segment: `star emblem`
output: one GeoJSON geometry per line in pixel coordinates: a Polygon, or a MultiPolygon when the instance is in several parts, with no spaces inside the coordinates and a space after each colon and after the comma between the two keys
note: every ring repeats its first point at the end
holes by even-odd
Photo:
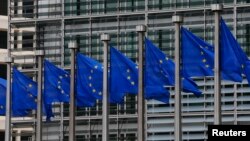
{"type": "Polygon", "coordinates": [[[126,78],[129,80],[132,78],[129,76],[126,78]]]}
{"type": "Polygon", "coordinates": [[[93,84],[89,83],[89,87],[92,87],[92,85],[93,84]]]}
{"type": "Polygon", "coordinates": [[[132,80],[131,85],[135,85],[135,81],[134,83],[132,80]]]}
{"type": "Polygon", "coordinates": [[[162,64],[164,62],[161,60],[159,60],[160,64],[162,64]]]}
{"type": "Polygon", "coordinates": [[[127,69],[127,73],[130,73],[130,71],[131,70],[127,69]]]}

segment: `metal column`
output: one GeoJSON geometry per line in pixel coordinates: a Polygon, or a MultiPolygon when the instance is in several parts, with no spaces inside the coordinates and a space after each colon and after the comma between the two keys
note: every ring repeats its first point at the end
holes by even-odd
{"type": "Polygon", "coordinates": [[[103,73],[103,101],[102,105],[103,111],[102,116],[103,114],[102,123],[102,141],[109,141],[109,95],[108,72],[108,62],[109,54],[108,56],[109,50],[109,46],[110,36],[107,34],[102,34],[101,37],[101,42],[102,40],[104,45],[103,48],[103,68],[104,66],[103,73]]]}
{"type": "Polygon", "coordinates": [[[8,55],[10,57],[5,58],[5,62],[7,66],[7,82],[6,99],[6,110],[5,127],[5,141],[10,141],[12,137],[11,124],[12,105],[12,101],[11,86],[11,64],[13,61],[11,57],[10,56],[10,50],[7,51],[9,52],[8,55]]]}
{"type": "Polygon", "coordinates": [[[175,141],[182,141],[182,112],[181,108],[182,106],[181,97],[182,99],[181,92],[181,81],[180,64],[181,66],[180,59],[180,25],[183,21],[183,17],[175,15],[175,16],[172,17],[172,20],[175,25],[175,118],[175,124],[174,122],[175,128],[175,141]]]}
{"type": "Polygon", "coordinates": [[[7,82],[6,99],[6,106],[5,129],[5,141],[11,141],[12,135],[11,126],[11,122],[12,104],[11,86],[11,64],[13,60],[12,61],[11,54],[11,23],[10,25],[11,17],[11,2],[10,0],[6,1],[8,2],[7,9],[8,7],[8,25],[7,42],[8,56],[5,60],[5,63],[7,63],[7,82]]]}
{"type": "Polygon", "coordinates": [[[220,38],[220,12],[222,11],[223,7],[223,5],[219,4],[214,4],[210,6],[215,15],[215,28],[214,41],[215,51],[214,76],[214,124],[216,125],[220,125],[222,121],[221,116],[221,83],[220,66],[220,44],[219,46],[220,38]]]}
{"type": "Polygon", "coordinates": [[[71,69],[70,86],[70,109],[69,126],[69,141],[75,141],[75,109],[76,111],[75,104],[75,69],[76,53],[77,45],[76,41],[70,41],[68,45],[68,47],[71,51],[71,59],[70,57],[71,63],[71,69]]]}
{"type": "Polygon", "coordinates": [[[37,50],[36,49],[35,54],[38,58],[38,81],[37,79],[38,84],[38,88],[37,101],[37,125],[36,130],[37,128],[36,133],[36,141],[42,141],[42,120],[43,114],[42,110],[43,104],[43,99],[42,95],[43,87],[42,88],[43,80],[43,62],[44,54],[44,50],[37,50]]]}
{"type": "Polygon", "coordinates": [[[138,104],[137,102],[138,108],[138,121],[137,119],[138,125],[138,141],[145,141],[145,109],[144,92],[144,54],[145,56],[144,49],[144,41],[145,35],[144,35],[146,31],[146,26],[144,25],[138,25],[137,27],[136,25],[136,30],[138,33],[138,41],[139,59],[139,67],[138,65],[139,71],[139,76],[138,81],[139,79],[138,88],[139,88],[138,93],[138,104]]]}

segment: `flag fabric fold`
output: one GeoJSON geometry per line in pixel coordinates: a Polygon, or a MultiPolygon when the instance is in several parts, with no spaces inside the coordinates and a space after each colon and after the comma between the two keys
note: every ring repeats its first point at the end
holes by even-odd
{"type": "Polygon", "coordinates": [[[110,51],[111,56],[110,67],[110,102],[113,103],[119,103],[119,104],[123,103],[124,99],[124,96],[127,94],[137,94],[138,92],[138,68],[136,64],[135,63],[120,52],[118,50],[111,46],[110,51]]]}
{"type": "Polygon", "coordinates": [[[77,94],[76,98],[77,102],[77,106],[82,107],[91,107],[95,105],[96,101],[97,100],[101,100],[102,98],[102,91],[103,77],[102,79],[103,73],[103,69],[102,64],[90,58],[79,53],[77,55],[77,71],[76,84],[77,84],[76,88],[77,94]]]}
{"type": "MultiPolygon", "coordinates": [[[[158,48],[148,39],[146,37],[145,41],[146,45],[146,75],[150,75],[146,77],[146,83],[156,84],[161,87],[166,86],[174,86],[175,82],[175,66],[174,62],[170,59],[158,48]]],[[[185,73],[181,72],[182,82],[182,90],[185,92],[189,92],[193,93],[197,96],[200,96],[202,93],[198,88],[197,84],[191,79],[187,77],[185,73]]]]}
{"type": "Polygon", "coordinates": [[[46,104],[51,104],[54,102],[60,102],[69,103],[70,95],[70,77],[69,73],[62,69],[56,66],[47,60],[44,60],[44,98],[46,102],[46,104]]]}

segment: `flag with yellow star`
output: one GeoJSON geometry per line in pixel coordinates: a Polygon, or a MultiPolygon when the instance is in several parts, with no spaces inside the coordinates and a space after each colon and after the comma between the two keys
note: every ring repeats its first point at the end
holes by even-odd
{"type": "MultiPolygon", "coordinates": [[[[182,68],[184,72],[185,72],[187,76],[192,77],[214,76],[214,47],[200,38],[196,36],[192,33],[183,27],[181,29],[181,48],[182,68]]],[[[220,49],[221,56],[220,57],[220,62],[222,79],[224,80],[228,80],[236,82],[241,82],[242,80],[239,64],[235,55],[232,49],[225,49],[224,50],[222,46],[220,49]]],[[[221,46],[224,44],[220,41],[221,46]]]]}
{"type": "MultiPolygon", "coordinates": [[[[146,83],[150,83],[150,86],[155,85],[159,87],[168,86],[174,86],[175,84],[175,65],[173,61],[157,47],[148,39],[145,39],[146,47],[146,83]]],[[[200,96],[202,93],[198,88],[197,84],[191,79],[189,78],[182,72],[180,77],[182,78],[182,83],[181,87],[184,92],[190,92],[196,95],[196,96],[200,96]]]]}
{"type": "Polygon", "coordinates": [[[110,63],[110,102],[113,103],[120,103],[120,104],[124,102],[124,96],[127,94],[134,94],[134,95],[138,93],[138,68],[136,64],[131,60],[123,54],[113,47],[111,45],[110,52],[111,56],[110,63]]]}
{"type": "Polygon", "coordinates": [[[69,103],[70,95],[70,77],[69,73],[62,69],[56,66],[47,60],[44,60],[44,98],[47,104],[50,104],[54,102],[60,102],[69,103]]]}
{"type": "MultiPolygon", "coordinates": [[[[37,94],[38,90],[37,83],[27,76],[15,68],[13,68],[12,85],[12,111],[13,111],[12,115],[15,116],[15,115],[20,116],[25,116],[32,110],[36,110],[37,106],[37,94]],[[19,115],[16,114],[18,113],[19,115]]],[[[47,116],[47,120],[50,120],[51,117],[53,117],[52,108],[52,106],[48,104],[42,103],[43,105],[43,114],[47,116]]]]}
{"type": "Polygon", "coordinates": [[[82,107],[91,107],[95,105],[96,104],[96,100],[100,100],[102,97],[103,72],[103,68],[102,64],[95,60],[79,53],[77,55],[77,67],[76,84],[77,82],[76,89],[77,93],[76,98],[77,102],[77,106],[82,107]]]}

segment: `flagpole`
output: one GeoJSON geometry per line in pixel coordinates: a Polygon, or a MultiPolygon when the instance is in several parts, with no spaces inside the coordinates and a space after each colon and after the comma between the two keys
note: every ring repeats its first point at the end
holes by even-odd
{"type": "Polygon", "coordinates": [[[11,64],[13,61],[13,60],[10,56],[10,50],[7,51],[9,52],[8,55],[10,57],[5,58],[5,62],[7,66],[7,82],[6,99],[6,109],[5,126],[5,141],[10,141],[11,139],[11,122],[12,106],[12,102],[11,85],[11,64]]]}
{"type": "Polygon", "coordinates": [[[220,46],[219,44],[220,40],[220,12],[222,11],[223,7],[223,5],[221,4],[213,4],[212,3],[211,8],[215,15],[215,31],[214,38],[215,52],[214,77],[214,113],[214,123],[215,125],[219,125],[222,123],[221,112],[221,83],[220,66],[220,46]]]}
{"type": "Polygon", "coordinates": [[[42,119],[43,115],[42,117],[43,111],[42,113],[43,101],[42,95],[43,87],[42,89],[43,77],[43,65],[44,51],[42,50],[37,50],[36,49],[35,54],[38,58],[38,86],[37,103],[37,124],[36,137],[36,141],[42,141],[42,119]]]}
{"type": "Polygon", "coordinates": [[[138,95],[138,104],[137,102],[138,108],[138,116],[137,120],[138,124],[138,141],[144,141],[145,139],[145,109],[144,92],[144,53],[144,41],[145,35],[144,35],[146,31],[146,26],[144,25],[139,25],[135,27],[138,34],[138,40],[139,58],[139,66],[138,64],[139,72],[139,76],[138,81],[139,79],[138,88],[139,88],[138,95]]]}
{"type": "Polygon", "coordinates": [[[183,21],[183,17],[182,16],[174,15],[172,18],[172,20],[175,25],[175,118],[175,124],[174,122],[175,128],[175,141],[182,141],[182,113],[181,109],[182,105],[181,98],[181,83],[180,62],[180,26],[183,21]]]}
{"type": "Polygon", "coordinates": [[[75,104],[75,67],[76,57],[75,59],[76,53],[77,45],[76,41],[70,41],[68,45],[68,47],[71,51],[71,59],[70,57],[71,63],[71,69],[70,86],[70,110],[69,127],[69,141],[75,141],[75,109],[76,111],[75,104]]]}
{"type": "MultiPolygon", "coordinates": [[[[5,141],[10,141],[12,138],[11,123],[12,105],[12,101],[11,84],[11,64],[13,61],[11,57],[11,28],[10,24],[9,24],[8,25],[7,41],[8,57],[5,59],[5,63],[7,64],[7,81],[6,98],[6,106],[5,128],[5,141]]],[[[11,23],[10,22],[11,18],[10,13],[11,9],[11,2],[8,0],[7,6],[8,10],[7,9],[8,15],[8,23],[11,23]]]]}
{"type": "Polygon", "coordinates": [[[102,141],[109,141],[109,95],[108,72],[108,62],[109,54],[108,56],[109,50],[109,44],[110,38],[109,34],[102,34],[101,37],[101,42],[102,40],[104,45],[103,48],[103,68],[104,66],[103,73],[103,104],[102,102],[103,111],[102,116],[103,114],[102,123],[103,123],[102,130],[102,141]]]}

